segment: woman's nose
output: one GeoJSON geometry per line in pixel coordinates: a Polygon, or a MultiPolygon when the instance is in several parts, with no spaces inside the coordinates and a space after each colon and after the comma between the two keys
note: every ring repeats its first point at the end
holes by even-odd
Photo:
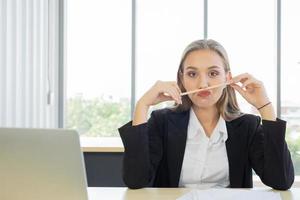
{"type": "Polygon", "coordinates": [[[208,87],[208,82],[206,77],[202,76],[203,77],[200,77],[198,84],[198,88],[201,88],[199,89],[204,88],[208,87]]]}

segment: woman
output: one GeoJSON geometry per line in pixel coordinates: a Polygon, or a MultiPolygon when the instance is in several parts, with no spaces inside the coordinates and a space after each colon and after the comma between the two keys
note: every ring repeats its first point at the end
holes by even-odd
{"type": "Polygon", "coordinates": [[[294,170],[289,151],[285,139],[286,122],[277,118],[272,105],[268,97],[262,82],[256,79],[249,74],[245,73],[232,78],[227,55],[224,48],[214,40],[198,40],[190,44],[184,51],[177,75],[177,82],[167,82],[159,81],[140,98],[136,105],[133,120],[119,129],[125,150],[123,164],[123,179],[128,188],[157,187],[193,187],[202,188],[219,187],[248,188],[253,187],[252,176],[252,168],[265,184],[275,189],[285,190],[290,188],[294,180],[294,170]],[[247,101],[259,111],[260,117],[254,115],[241,113],[236,100],[235,90],[239,92],[247,101]],[[153,111],[149,120],[147,118],[149,107],[168,100],[175,100],[176,104],[175,108],[169,108],[153,111]],[[181,92],[192,91],[196,89],[205,89],[183,96],[181,92]],[[220,87],[211,89],[207,87],[221,85],[220,87]]]}

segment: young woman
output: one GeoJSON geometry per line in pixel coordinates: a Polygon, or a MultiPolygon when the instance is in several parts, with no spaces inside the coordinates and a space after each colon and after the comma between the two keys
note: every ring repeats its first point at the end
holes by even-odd
{"type": "Polygon", "coordinates": [[[213,40],[199,40],[191,43],[184,51],[177,74],[177,82],[171,82],[157,81],[139,100],[136,105],[133,120],[119,129],[125,150],[123,164],[123,179],[128,188],[157,187],[193,187],[202,188],[219,187],[248,188],[253,187],[252,176],[252,168],[265,184],[275,189],[285,190],[290,188],[294,180],[294,171],[292,162],[285,138],[286,122],[277,118],[272,105],[265,90],[263,83],[247,73],[232,78],[228,59],[225,49],[217,42],[213,40]],[[260,117],[249,114],[243,114],[240,110],[236,101],[235,90],[241,94],[247,101],[259,111],[260,117]],[[174,100],[177,105],[173,108],[169,108],[153,111],[149,120],[147,118],[149,107],[168,100],[174,100]],[[208,89],[182,96],[181,93],[206,88],[208,89]],[[220,87],[209,89],[209,87],[219,85],[220,87]]]}

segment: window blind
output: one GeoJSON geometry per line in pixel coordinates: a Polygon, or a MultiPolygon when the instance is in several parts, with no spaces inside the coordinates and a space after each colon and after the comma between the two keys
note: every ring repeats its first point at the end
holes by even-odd
{"type": "Polygon", "coordinates": [[[0,127],[17,127],[52,128],[57,127],[58,100],[57,96],[58,84],[57,86],[58,67],[58,0],[0,0],[0,127]]]}

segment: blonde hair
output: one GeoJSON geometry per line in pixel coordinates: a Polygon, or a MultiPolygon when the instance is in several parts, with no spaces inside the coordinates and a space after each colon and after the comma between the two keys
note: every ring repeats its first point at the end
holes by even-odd
{"type": "MultiPolygon", "coordinates": [[[[197,40],[188,45],[184,51],[181,59],[177,74],[177,84],[184,93],[186,91],[184,87],[182,82],[183,74],[183,64],[188,54],[194,51],[199,50],[210,50],[215,52],[222,58],[224,65],[224,69],[226,73],[230,72],[230,68],[229,61],[227,54],[223,46],[217,42],[213,40],[209,39],[205,39],[201,40],[197,40]]],[[[230,121],[237,118],[241,116],[242,114],[238,105],[235,92],[233,88],[228,85],[223,91],[221,96],[216,104],[218,110],[220,114],[226,121],[230,121]]],[[[193,104],[188,95],[182,97],[182,105],[176,105],[175,110],[178,111],[185,111],[190,109],[193,104]]]]}

